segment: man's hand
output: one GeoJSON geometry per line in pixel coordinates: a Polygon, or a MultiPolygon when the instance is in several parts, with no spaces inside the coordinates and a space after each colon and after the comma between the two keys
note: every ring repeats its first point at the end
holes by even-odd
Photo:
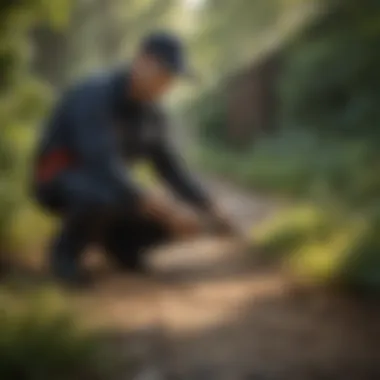
{"type": "Polygon", "coordinates": [[[203,226],[200,219],[196,214],[189,212],[185,210],[177,210],[176,214],[173,214],[169,224],[175,238],[181,239],[185,239],[192,238],[199,236],[203,231],[203,226]]]}
{"type": "Polygon", "coordinates": [[[217,206],[213,206],[203,214],[203,218],[195,213],[192,213],[165,198],[151,194],[147,194],[142,200],[140,209],[144,215],[157,221],[167,226],[168,230],[172,233],[175,238],[186,238],[198,236],[205,230],[205,223],[207,228],[213,233],[221,236],[241,238],[241,232],[226,214],[217,206]]]}
{"type": "Polygon", "coordinates": [[[153,219],[165,226],[166,226],[174,238],[187,238],[197,236],[202,230],[202,225],[199,218],[194,214],[185,210],[172,202],[171,202],[166,199],[150,194],[145,196],[141,203],[141,210],[143,214],[149,218],[153,219]]]}
{"type": "Polygon", "coordinates": [[[244,250],[248,249],[251,245],[251,240],[244,230],[235,224],[221,209],[214,206],[211,210],[208,215],[208,220],[210,223],[211,231],[217,234],[223,238],[228,238],[228,241],[234,242],[236,248],[240,250],[244,250]]]}
{"type": "Polygon", "coordinates": [[[218,207],[214,205],[206,214],[206,220],[211,228],[212,231],[218,234],[225,236],[236,236],[239,234],[237,226],[233,223],[231,219],[218,207]]]}
{"type": "Polygon", "coordinates": [[[166,220],[173,213],[173,209],[172,205],[161,197],[154,195],[150,194],[146,194],[141,201],[140,206],[140,211],[143,215],[158,221],[161,220],[166,220]]]}

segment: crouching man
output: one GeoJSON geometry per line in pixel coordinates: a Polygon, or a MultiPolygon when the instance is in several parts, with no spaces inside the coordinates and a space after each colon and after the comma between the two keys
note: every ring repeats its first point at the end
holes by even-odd
{"type": "Polygon", "coordinates": [[[200,225],[193,219],[185,216],[155,197],[139,188],[128,171],[128,166],[138,159],[149,160],[161,178],[169,185],[172,190],[197,211],[200,218],[206,218],[216,226],[231,232],[233,227],[194,180],[169,142],[168,131],[163,110],[158,106],[158,101],[171,87],[177,79],[188,74],[185,59],[185,52],[181,41],[169,33],[160,33],[149,34],[141,43],[140,48],[128,68],[89,78],[71,88],[63,94],[46,125],[37,149],[33,177],[33,193],[41,206],[61,219],[61,228],[52,245],[49,257],[50,268],[56,277],[66,282],[75,283],[87,280],[79,263],[81,254],[88,244],[97,240],[118,262],[120,266],[133,270],[141,270],[143,263],[141,252],[145,249],[176,236],[184,236],[199,231],[200,225]]]}

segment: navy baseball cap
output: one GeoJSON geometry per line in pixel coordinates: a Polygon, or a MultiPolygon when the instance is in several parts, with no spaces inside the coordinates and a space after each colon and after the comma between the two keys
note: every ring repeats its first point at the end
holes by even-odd
{"type": "Polygon", "coordinates": [[[186,50],[182,41],[175,35],[169,32],[154,32],[145,37],[142,42],[140,49],[141,52],[149,54],[155,57],[171,72],[176,75],[189,78],[190,79],[197,79],[197,76],[193,70],[188,66],[186,54],[186,50]]]}

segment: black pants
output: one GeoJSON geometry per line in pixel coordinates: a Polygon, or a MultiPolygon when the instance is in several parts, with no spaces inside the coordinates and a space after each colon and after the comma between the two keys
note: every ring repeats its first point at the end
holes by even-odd
{"type": "Polygon", "coordinates": [[[118,266],[124,268],[137,269],[141,267],[144,250],[169,240],[170,238],[168,231],[158,222],[144,218],[134,210],[128,209],[126,204],[118,203],[106,186],[100,186],[93,182],[82,173],[78,172],[72,172],[60,177],[55,183],[36,187],[36,195],[39,202],[45,209],[59,216],[61,223],[60,229],[53,241],[49,257],[51,269],[56,276],[65,280],[75,280],[81,273],[80,261],[82,253],[89,244],[96,243],[102,246],[106,252],[118,266]]]}

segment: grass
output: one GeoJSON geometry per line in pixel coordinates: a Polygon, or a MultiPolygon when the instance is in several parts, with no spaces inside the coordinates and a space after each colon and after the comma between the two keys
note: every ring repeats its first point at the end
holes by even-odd
{"type": "Polygon", "coordinates": [[[98,360],[101,352],[101,346],[96,334],[83,329],[75,318],[68,310],[62,298],[55,292],[50,289],[24,294],[16,294],[7,288],[3,287],[0,292],[1,305],[0,312],[0,378],[6,380],[10,379],[29,380],[42,380],[103,379],[107,370],[105,364],[98,360]]]}

